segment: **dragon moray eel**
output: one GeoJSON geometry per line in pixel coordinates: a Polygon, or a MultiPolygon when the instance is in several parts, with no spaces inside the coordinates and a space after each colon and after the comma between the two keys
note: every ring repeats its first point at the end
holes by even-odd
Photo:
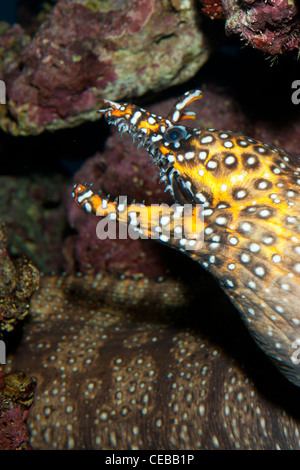
{"type": "Polygon", "coordinates": [[[199,90],[193,90],[184,94],[173,106],[167,117],[157,116],[131,104],[120,104],[104,99],[107,108],[99,110],[110,124],[115,124],[120,132],[128,134],[141,145],[145,147],[158,168],[161,178],[179,206],[189,205],[193,208],[185,214],[177,206],[172,210],[161,212],[157,207],[134,204],[128,207],[120,202],[114,203],[94,193],[89,186],[78,184],[74,186],[72,195],[77,205],[94,214],[108,216],[112,221],[117,219],[142,236],[155,238],[184,252],[215,276],[240,313],[242,318],[256,342],[290,381],[300,387],[300,367],[297,352],[298,338],[300,343],[300,199],[300,162],[297,157],[272,146],[230,131],[192,128],[176,124],[185,119],[195,119],[195,113],[186,111],[187,106],[203,96],[199,90]],[[195,223],[199,219],[201,223],[198,236],[193,235],[195,223]],[[183,236],[178,227],[178,221],[188,227],[183,236]],[[154,224],[149,222],[154,213],[160,223],[154,224]],[[202,211],[195,211],[201,205],[202,211]]]}

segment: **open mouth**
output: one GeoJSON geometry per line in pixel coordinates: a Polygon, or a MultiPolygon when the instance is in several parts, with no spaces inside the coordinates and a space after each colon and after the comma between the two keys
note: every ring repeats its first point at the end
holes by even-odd
{"type": "Polygon", "coordinates": [[[129,123],[126,119],[122,118],[108,117],[107,120],[108,123],[116,126],[121,135],[128,134],[131,136],[133,142],[137,142],[137,148],[144,147],[151,155],[156,161],[154,162],[156,163],[165,157],[163,155],[153,142],[150,137],[148,137],[145,133],[140,131],[133,125],[129,123]]]}
{"type": "Polygon", "coordinates": [[[108,123],[116,126],[121,135],[127,134],[131,136],[133,142],[137,143],[137,148],[144,147],[151,156],[153,158],[153,162],[159,167],[160,172],[162,172],[161,176],[174,166],[168,161],[168,160],[161,152],[149,136],[142,132],[133,125],[129,123],[126,119],[122,118],[108,117],[107,116],[107,121],[108,123]]]}
{"type": "Polygon", "coordinates": [[[133,142],[137,143],[137,148],[144,147],[151,156],[154,163],[158,166],[160,178],[159,182],[163,182],[166,186],[165,191],[169,190],[176,201],[180,201],[186,203],[191,202],[191,193],[180,176],[178,170],[174,169],[173,164],[162,153],[152,140],[151,138],[131,124],[125,119],[121,117],[113,117],[107,116],[107,121],[108,123],[116,126],[121,135],[127,134],[131,136],[133,142]]]}

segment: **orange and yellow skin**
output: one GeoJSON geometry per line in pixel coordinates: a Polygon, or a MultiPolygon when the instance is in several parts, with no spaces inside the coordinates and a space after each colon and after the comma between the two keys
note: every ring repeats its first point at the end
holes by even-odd
{"type": "Polygon", "coordinates": [[[187,106],[203,96],[199,90],[192,90],[179,99],[166,118],[149,113],[133,105],[116,103],[106,100],[107,109],[101,110],[108,122],[117,126],[119,131],[130,135],[147,149],[157,166],[161,177],[179,205],[190,205],[191,209],[182,215],[176,210],[165,208],[163,214],[160,208],[150,206],[134,205],[124,208],[93,193],[90,188],[79,184],[74,186],[73,196],[77,204],[89,212],[100,215],[116,214],[110,216],[131,227],[145,237],[156,238],[186,253],[214,275],[236,306],[254,338],[292,383],[300,386],[300,366],[297,362],[295,341],[300,338],[300,159],[272,146],[229,131],[185,127],[176,123],[186,119],[194,119],[195,115],[186,111],[187,106]],[[179,229],[175,229],[179,222],[189,227],[182,237],[178,237],[179,229]],[[138,228],[136,224],[137,219],[132,217],[132,213],[138,214],[138,228]],[[201,227],[195,235],[194,227],[201,227]],[[153,216],[158,223],[152,225],[153,216]],[[163,229],[169,230],[165,236],[163,229]]]}

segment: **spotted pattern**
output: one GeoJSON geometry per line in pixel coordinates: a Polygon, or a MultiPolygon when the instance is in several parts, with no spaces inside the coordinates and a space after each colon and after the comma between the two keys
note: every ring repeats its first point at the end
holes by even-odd
{"type": "MultiPolygon", "coordinates": [[[[254,345],[236,317],[234,322],[232,312],[221,292],[205,303],[205,297],[216,290],[204,283],[200,273],[198,278],[190,276],[187,283],[171,280],[158,282],[147,278],[135,279],[118,279],[108,276],[46,276],[41,279],[40,289],[32,299],[30,320],[24,326],[22,341],[13,355],[9,354],[6,371],[20,369],[30,372],[37,380],[34,405],[27,419],[33,449],[57,449],[166,450],[170,451],[204,449],[300,449],[299,438],[300,434],[298,390],[285,380],[254,345]],[[193,312],[201,304],[202,308],[201,327],[193,312]],[[228,322],[219,322],[219,311],[228,316],[228,322]],[[188,319],[189,329],[183,328],[188,319]],[[280,403],[277,395],[281,390],[280,403]],[[192,321],[198,326],[193,329],[192,321]],[[269,399],[273,392],[275,399],[269,399]]],[[[254,310],[249,306],[249,316],[255,318],[254,310]]],[[[273,312],[280,318],[281,313],[273,312]]]]}
{"type": "MultiPolygon", "coordinates": [[[[261,347],[293,384],[300,385],[300,366],[293,362],[293,343],[300,334],[300,314],[299,309],[300,287],[300,253],[295,248],[300,242],[299,212],[300,162],[297,157],[262,142],[228,131],[209,129],[203,130],[176,125],[180,120],[195,117],[184,110],[190,103],[202,96],[198,89],[185,94],[174,106],[166,118],[150,114],[132,105],[121,105],[106,101],[108,108],[99,111],[104,114],[108,122],[126,130],[134,139],[139,139],[157,165],[160,175],[176,201],[181,204],[203,204],[204,227],[204,244],[191,247],[186,239],[175,239],[172,225],[171,236],[160,240],[186,253],[215,276],[239,311],[250,332],[261,347]]],[[[95,213],[104,199],[91,193],[90,188],[75,184],[73,196],[78,205],[87,211],[95,213]]],[[[151,227],[146,224],[143,232],[152,237],[151,227]]],[[[112,212],[116,208],[110,203],[112,212]]]]}

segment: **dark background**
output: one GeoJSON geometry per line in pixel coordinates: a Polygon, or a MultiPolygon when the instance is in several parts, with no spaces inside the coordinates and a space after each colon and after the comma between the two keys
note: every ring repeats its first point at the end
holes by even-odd
{"type": "Polygon", "coordinates": [[[17,0],[11,0],[7,2],[6,2],[2,0],[0,2],[0,21],[6,21],[12,24],[17,21],[16,20],[16,8],[17,0]]]}

